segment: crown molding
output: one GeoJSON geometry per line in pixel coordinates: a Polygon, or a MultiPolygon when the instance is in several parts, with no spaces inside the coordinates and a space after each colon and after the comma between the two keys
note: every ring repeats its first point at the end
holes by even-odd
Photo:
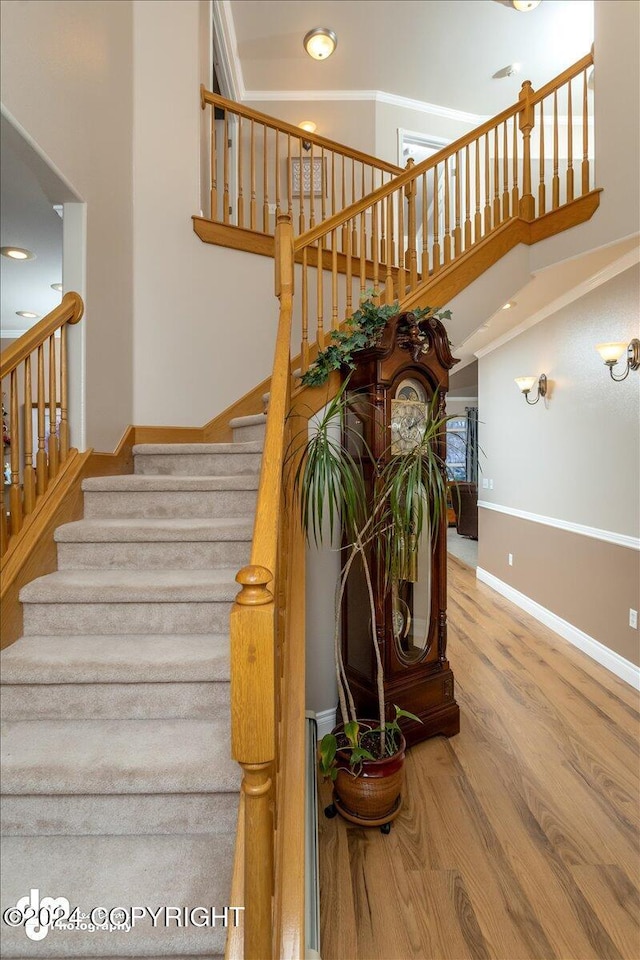
{"type": "Polygon", "coordinates": [[[216,66],[220,68],[218,79],[224,96],[237,102],[244,100],[246,95],[242,67],[238,51],[237,39],[230,0],[212,0],[212,11],[214,46],[217,56],[217,62],[216,66]]]}
{"type": "Polygon", "coordinates": [[[486,356],[571,303],[585,296],[592,291],[631,267],[640,262],[640,245],[623,255],[595,274],[563,294],[524,321],[478,350],[473,354],[476,358],[480,359],[486,356]]]}
{"type": "Polygon", "coordinates": [[[256,102],[275,101],[365,101],[388,104],[475,126],[484,123],[489,117],[438,105],[378,90],[244,90],[244,100],[256,102]]]}
{"type": "Polygon", "coordinates": [[[640,538],[601,529],[573,522],[545,516],[479,499],[477,504],[479,508],[490,510],[518,518],[556,528],[568,532],[599,540],[640,552],[640,538]]]}

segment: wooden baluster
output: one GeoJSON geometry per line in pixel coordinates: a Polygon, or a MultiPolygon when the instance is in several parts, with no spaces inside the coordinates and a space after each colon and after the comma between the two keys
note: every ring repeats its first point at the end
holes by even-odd
{"type": "Polygon", "coordinates": [[[455,170],[453,171],[455,175],[455,195],[454,200],[455,224],[453,234],[454,257],[458,257],[462,251],[461,214],[461,181],[460,154],[458,150],[455,155],[455,170]]]}
{"type": "Polygon", "coordinates": [[[211,155],[210,180],[211,178],[210,197],[210,214],[211,220],[217,220],[218,216],[217,209],[218,205],[217,190],[217,131],[215,121],[215,107],[211,104],[210,111],[211,120],[210,125],[211,155]]]}
{"type": "Polygon", "coordinates": [[[498,128],[497,125],[494,129],[494,187],[493,212],[493,222],[494,226],[498,226],[501,221],[500,188],[499,179],[499,172],[500,168],[499,159],[499,145],[498,128]]]}
{"type": "MultiPolygon", "coordinates": [[[[345,319],[351,316],[353,311],[352,306],[353,273],[352,254],[350,243],[351,232],[347,231],[347,250],[345,251],[346,261],[346,284],[345,307],[345,319]]],[[[334,230],[332,233],[332,248],[335,258],[337,253],[337,237],[334,230]]],[[[333,299],[337,299],[335,295],[333,299]]]]}
{"type": "Polygon", "coordinates": [[[255,131],[255,124],[253,120],[250,121],[250,188],[251,192],[250,205],[250,227],[253,231],[257,229],[257,209],[256,186],[256,170],[255,131]]]}
{"type": "MultiPolygon", "coordinates": [[[[310,171],[309,182],[310,189],[309,196],[309,224],[312,229],[315,225],[315,193],[314,160],[314,144],[311,142],[309,157],[309,173],[310,171]]],[[[318,243],[318,249],[321,250],[324,242],[323,238],[318,243]]]]}
{"type": "Polygon", "coordinates": [[[231,674],[232,717],[239,718],[232,726],[232,753],[243,769],[242,791],[244,796],[244,902],[247,907],[244,923],[244,955],[247,960],[269,960],[273,957],[272,948],[273,838],[274,834],[273,807],[274,792],[273,773],[275,754],[275,652],[273,648],[273,597],[266,585],[274,578],[268,569],[252,564],[242,569],[235,577],[242,587],[232,611],[231,674]],[[247,709],[251,711],[252,723],[246,719],[247,709]]]}
{"type": "Polygon", "coordinates": [[[429,275],[428,227],[428,209],[427,186],[427,176],[426,171],[422,174],[422,246],[421,269],[421,280],[426,280],[429,275]]]}
{"type": "Polygon", "coordinates": [[[485,158],[484,156],[485,190],[484,221],[484,231],[485,235],[492,231],[492,212],[490,198],[490,168],[489,145],[489,133],[485,133],[485,158]]]}
{"type": "Polygon", "coordinates": [[[398,272],[397,281],[398,297],[404,297],[406,293],[406,260],[404,226],[404,217],[405,189],[401,189],[397,194],[398,234],[398,255],[397,259],[398,265],[398,272]]]}
{"type": "Polygon", "coordinates": [[[502,208],[503,218],[507,220],[510,216],[509,191],[508,185],[509,175],[508,150],[508,140],[507,121],[504,121],[503,126],[503,179],[502,208]]]}
{"type": "Polygon", "coordinates": [[[478,242],[482,235],[481,197],[481,175],[480,138],[475,140],[475,204],[474,227],[474,242],[478,242]]]}
{"type": "Polygon", "coordinates": [[[302,250],[302,287],[301,291],[302,303],[301,317],[302,319],[301,366],[303,375],[309,367],[309,349],[308,326],[309,309],[308,298],[308,249],[305,245],[302,250]]]}
{"type": "MultiPolygon", "coordinates": [[[[282,212],[281,207],[281,194],[280,171],[280,161],[279,150],[280,152],[279,138],[280,134],[278,129],[276,127],[275,136],[275,152],[274,165],[275,187],[276,218],[275,221],[276,225],[282,212]]],[[[274,227],[274,235],[275,233],[275,225],[274,227]]]]}
{"type": "Polygon", "coordinates": [[[449,169],[449,157],[446,157],[444,163],[444,233],[443,237],[444,249],[444,265],[448,264],[451,259],[450,211],[450,192],[449,169]]]}
{"type": "Polygon", "coordinates": [[[326,220],[326,196],[325,179],[326,175],[325,158],[325,154],[324,147],[322,147],[320,160],[321,164],[320,186],[321,192],[321,211],[322,221],[326,220]]]}
{"type": "Polygon", "coordinates": [[[530,139],[535,120],[534,109],[531,98],[533,92],[530,81],[524,81],[519,96],[519,100],[522,105],[519,114],[519,128],[523,136],[523,194],[520,200],[519,209],[519,216],[523,219],[529,221],[533,220],[535,216],[535,202],[532,192],[531,167],[531,148],[530,139]]]}
{"type": "MultiPolygon", "coordinates": [[[[365,238],[366,224],[366,215],[364,211],[360,214],[360,228],[362,241],[360,245],[359,253],[360,267],[360,295],[362,296],[366,290],[366,244],[364,238],[365,238]]],[[[373,211],[370,212],[373,218],[373,211]]]]}
{"type": "MultiPolygon", "coordinates": [[[[331,325],[334,330],[339,327],[338,308],[338,283],[337,252],[335,229],[331,233],[332,278],[332,316],[331,325]]],[[[350,264],[350,256],[347,250],[347,260],[348,262],[347,269],[349,272],[350,264]]],[[[348,272],[347,274],[347,281],[351,280],[348,272]]]]}
{"type": "Polygon", "coordinates": [[[38,347],[37,356],[37,410],[38,432],[38,448],[36,458],[36,474],[37,496],[42,496],[46,491],[48,484],[48,466],[45,442],[45,409],[46,405],[45,390],[44,355],[44,348],[42,344],[38,347]]]}
{"type": "Polygon", "coordinates": [[[20,444],[19,421],[18,372],[15,368],[10,374],[10,431],[11,443],[10,452],[11,482],[9,499],[10,505],[10,533],[12,537],[21,530],[23,521],[22,502],[22,491],[20,483],[20,444]]]}
{"type": "Polygon", "coordinates": [[[57,377],[55,351],[55,338],[53,334],[49,339],[49,431],[48,448],[49,478],[53,479],[57,476],[59,468],[59,448],[57,430],[57,377]]]}
{"type": "Polygon", "coordinates": [[[389,194],[386,198],[387,247],[386,254],[385,298],[386,304],[393,304],[395,298],[394,293],[393,276],[392,267],[393,263],[392,246],[392,239],[394,235],[393,212],[393,197],[398,194],[389,194]]]}
{"type": "Polygon", "coordinates": [[[300,168],[299,175],[299,234],[305,233],[304,191],[304,180],[303,157],[303,152],[302,139],[299,139],[298,143],[299,149],[299,164],[300,168]]]}
{"type": "MultiPolygon", "coordinates": [[[[354,217],[351,222],[352,224],[351,249],[357,252],[358,246],[357,221],[354,217]]],[[[355,192],[355,163],[356,162],[352,161],[352,166],[354,179],[353,182],[353,188],[355,192]]],[[[362,164],[362,174],[364,178],[364,167],[362,164]]]]}
{"type": "Polygon", "coordinates": [[[567,164],[566,187],[566,203],[571,202],[574,198],[574,181],[573,158],[573,124],[572,101],[572,81],[570,80],[567,85],[568,91],[567,120],[567,164]]]}
{"type": "Polygon", "coordinates": [[[323,300],[324,296],[323,277],[324,270],[323,257],[323,240],[321,237],[316,243],[317,267],[316,275],[317,313],[317,342],[321,347],[324,343],[324,304],[323,300]]]}
{"type": "Polygon", "coordinates": [[[9,532],[7,520],[7,513],[5,501],[5,495],[4,488],[4,478],[2,484],[0,487],[0,556],[4,556],[8,546],[9,536],[9,532]]]}
{"type": "Polygon", "coordinates": [[[389,252],[387,248],[386,229],[387,220],[386,213],[386,200],[383,200],[381,206],[382,216],[381,214],[380,233],[380,239],[379,254],[380,262],[386,264],[389,252]]]}
{"type": "MultiPolygon", "coordinates": [[[[36,492],[35,471],[33,465],[33,428],[32,413],[33,401],[31,355],[25,359],[24,380],[24,466],[23,478],[24,500],[24,515],[29,515],[35,506],[36,492]]],[[[66,330],[66,324],[61,330],[66,330]]]]}
{"type": "Polygon", "coordinates": [[[375,203],[372,209],[373,224],[372,235],[373,284],[374,299],[377,299],[379,295],[379,253],[380,249],[379,242],[379,226],[378,219],[379,215],[378,211],[380,210],[380,214],[384,219],[384,201],[380,201],[375,203]]]}
{"type": "MultiPolygon", "coordinates": [[[[411,290],[415,289],[417,282],[417,234],[416,211],[417,179],[413,179],[405,188],[408,213],[407,217],[408,223],[407,231],[408,239],[408,248],[404,265],[408,266],[409,276],[409,285],[411,290]]],[[[414,161],[411,157],[406,166],[410,169],[414,166],[414,161]]]]}
{"type": "Polygon", "coordinates": [[[242,117],[238,114],[237,141],[237,175],[238,179],[237,198],[237,225],[244,228],[244,206],[243,183],[243,154],[242,131],[242,117]]]}
{"type": "Polygon", "coordinates": [[[588,150],[589,137],[588,122],[588,99],[587,76],[586,69],[583,73],[583,116],[582,120],[583,128],[583,156],[581,170],[581,191],[583,196],[589,192],[590,178],[588,150]]]}
{"type": "Polygon", "coordinates": [[[513,178],[512,197],[511,210],[513,216],[518,216],[520,199],[519,195],[518,176],[518,133],[516,116],[513,119],[513,178]]]}
{"type": "Polygon", "coordinates": [[[336,155],[335,151],[332,151],[331,170],[331,216],[335,215],[336,211],[336,155]]]}
{"type": "Polygon", "coordinates": [[[60,334],[60,423],[59,428],[60,462],[64,463],[68,456],[70,447],[70,434],[68,418],[68,375],[67,352],[67,337],[68,325],[64,324],[61,329],[60,334]]]}
{"type": "Polygon", "coordinates": [[[554,91],[553,137],[553,167],[552,190],[552,209],[557,209],[559,205],[560,193],[559,164],[558,125],[558,108],[557,91],[554,91]]]}
{"type": "Polygon", "coordinates": [[[265,123],[263,126],[263,229],[264,234],[269,232],[269,188],[268,165],[268,130],[265,123]]]}
{"type": "Polygon", "coordinates": [[[433,261],[433,274],[439,271],[441,263],[441,255],[439,237],[439,198],[438,165],[436,164],[433,169],[433,181],[434,185],[433,200],[433,235],[434,237],[432,255],[433,261]]]}
{"type": "MultiPolygon", "coordinates": [[[[345,164],[346,162],[344,153],[341,157],[341,210],[345,209],[347,205],[346,196],[346,175],[345,164]]],[[[341,249],[344,253],[347,245],[346,238],[346,232],[347,228],[346,224],[343,224],[341,242],[341,249]]]]}
{"type": "Polygon", "coordinates": [[[229,209],[229,143],[228,120],[228,111],[224,110],[224,121],[223,134],[224,138],[223,155],[223,222],[228,225],[230,216],[229,209]]]}
{"type": "Polygon", "coordinates": [[[292,164],[291,135],[288,133],[287,140],[287,214],[291,223],[293,224],[292,186],[292,164]]]}
{"type": "Polygon", "coordinates": [[[465,212],[464,235],[464,247],[466,251],[471,245],[471,203],[470,170],[470,155],[469,144],[465,148],[465,212]]]}
{"type": "Polygon", "coordinates": [[[546,212],[546,197],[545,174],[545,161],[544,152],[545,148],[544,137],[544,112],[543,103],[541,100],[540,105],[540,109],[539,160],[539,176],[538,199],[538,216],[543,216],[546,212]]]}

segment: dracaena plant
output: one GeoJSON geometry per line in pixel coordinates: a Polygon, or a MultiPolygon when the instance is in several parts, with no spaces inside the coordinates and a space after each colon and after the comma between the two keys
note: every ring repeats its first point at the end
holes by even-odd
{"type": "Polygon", "coordinates": [[[333,734],[326,735],[321,744],[321,771],[329,776],[336,767],[336,750],[344,750],[349,756],[351,769],[357,772],[364,759],[376,759],[393,754],[397,747],[400,717],[419,719],[397,707],[394,721],[385,720],[383,668],[376,631],[376,605],[370,565],[371,552],[378,551],[385,573],[385,589],[390,590],[395,577],[401,573],[407,544],[427,532],[435,536],[446,500],[445,466],[437,451],[450,417],[440,415],[437,393],[430,403],[424,433],[413,450],[395,456],[386,454],[377,460],[358,434],[361,455],[355,457],[348,449],[349,426],[346,414],[351,400],[348,377],[314,423],[314,431],[310,437],[306,431],[294,438],[290,450],[290,462],[294,464],[293,491],[307,540],[317,545],[329,542],[342,544],[343,564],[337,584],[334,629],[334,653],[340,709],[345,726],[340,746],[333,734]],[[370,611],[371,640],[376,662],[379,727],[363,726],[357,715],[342,656],[340,640],[340,610],[348,577],[356,559],[362,563],[370,611]],[[362,459],[368,460],[373,469],[372,496],[368,497],[363,477],[362,459]],[[363,744],[363,736],[370,743],[374,733],[378,743],[378,758],[363,744]]]}

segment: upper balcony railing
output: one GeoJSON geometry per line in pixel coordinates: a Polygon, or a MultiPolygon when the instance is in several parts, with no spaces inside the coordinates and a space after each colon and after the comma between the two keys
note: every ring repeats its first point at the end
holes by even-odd
{"type": "Polygon", "coordinates": [[[201,109],[210,108],[209,140],[210,154],[210,220],[228,226],[233,226],[274,237],[278,215],[287,214],[294,226],[294,234],[300,234],[366,196],[402,172],[402,168],[376,159],[366,154],[216,95],[201,88],[201,109]]]}

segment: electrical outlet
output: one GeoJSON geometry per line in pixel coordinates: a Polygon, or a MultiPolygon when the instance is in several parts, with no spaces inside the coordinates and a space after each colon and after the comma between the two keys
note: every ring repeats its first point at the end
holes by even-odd
{"type": "Polygon", "coordinates": [[[493,479],[490,479],[489,482],[489,489],[492,490],[493,490],[494,486],[494,482],[493,479]]]}
{"type": "Polygon", "coordinates": [[[514,554],[510,553],[508,555],[508,562],[509,566],[513,566],[513,555],[514,554]]]}
{"type": "Polygon", "coordinates": [[[638,614],[637,610],[630,608],[629,613],[629,627],[636,629],[638,628],[638,614]]]}
{"type": "Polygon", "coordinates": [[[488,489],[489,487],[489,482],[488,478],[483,478],[482,481],[482,485],[483,489],[488,489]]]}
{"type": "Polygon", "coordinates": [[[274,203],[270,203],[269,205],[268,203],[269,212],[271,215],[275,215],[277,211],[277,205],[274,203]]]}

